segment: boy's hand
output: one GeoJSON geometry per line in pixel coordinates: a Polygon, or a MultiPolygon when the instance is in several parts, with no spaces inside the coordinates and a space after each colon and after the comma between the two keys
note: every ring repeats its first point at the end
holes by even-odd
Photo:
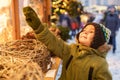
{"type": "Polygon", "coordinates": [[[32,8],[28,6],[29,7],[25,7],[23,8],[23,12],[26,18],[26,20],[29,26],[32,27],[33,30],[39,29],[38,28],[41,24],[41,22],[36,13],[32,8]]]}

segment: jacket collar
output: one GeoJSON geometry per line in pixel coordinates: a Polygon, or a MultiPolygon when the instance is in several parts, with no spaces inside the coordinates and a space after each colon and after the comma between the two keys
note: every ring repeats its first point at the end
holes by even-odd
{"type": "Polygon", "coordinates": [[[82,58],[88,55],[95,55],[105,58],[106,57],[106,53],[105,52],[101,52],[95,49],[79,44],[77,44],[73,47],[77,49],[73,49],[77,51],[71,54],[75,57],[77,57],[82,58]]]}

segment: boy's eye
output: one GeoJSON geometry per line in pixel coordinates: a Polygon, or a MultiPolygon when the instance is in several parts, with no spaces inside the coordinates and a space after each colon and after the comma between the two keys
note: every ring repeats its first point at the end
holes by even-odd
{"type": "Polygon", "coordinates": [[[94,33],[94,31],[92,29],[91,31],[83,30],[82,32],[94,33]]]}
{"type": "Polygon", "coordinates": [[[90,33],[94,33],[94,31],[90,31],[90,33]]]}

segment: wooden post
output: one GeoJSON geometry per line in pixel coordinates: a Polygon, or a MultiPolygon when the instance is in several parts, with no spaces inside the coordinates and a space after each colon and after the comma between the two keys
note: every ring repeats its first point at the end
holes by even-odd
{"type": "Polygon", "coordinates": [[[19,13],[19,0],[12,0],[12,17],[13,27],[14,31],[13,29],[14,33],[13,31],[13,36],[15,36],[14,39],[20,39],[20,26],[19,13]]]}
{"type": "Polygon", "coordinates": [[[49,24],[50,26],[50,21],[51,9],[51,0],[44,0],[44,15],[45,21],[44,22],[49,24]]]}

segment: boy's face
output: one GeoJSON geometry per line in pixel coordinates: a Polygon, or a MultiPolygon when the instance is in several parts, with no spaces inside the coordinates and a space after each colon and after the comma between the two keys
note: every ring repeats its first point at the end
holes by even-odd
{"type": "Polygon", "coordinates": [[[85,27],[82,31],[81,33],[80,31],[79,38],[79,42],[84,45],[86,46],[90,46],[92,41],[93,41],[93,40],[95,33],[95,29],[93,25],[89,25],[85,27]]]}

